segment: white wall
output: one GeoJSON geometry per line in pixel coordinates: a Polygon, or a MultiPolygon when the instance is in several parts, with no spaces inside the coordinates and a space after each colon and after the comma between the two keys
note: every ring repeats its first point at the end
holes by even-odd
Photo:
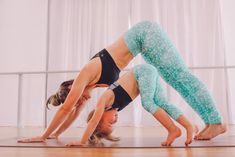
{"type": "MultiPolygon", "coordinates": [[[[183,17],[187,13],[177,10],[177,5],[171,5],[169,1],[162,0],[168,9],[179,13],[183,16],[176,16],[180,19],[171,19],[174,13],[167,15],[168,11],[161,8],[155,9],[159,1],[149,0],[147,4],[144,0],[133,0],[131,9],[129,1],[125,0],[108,1],[104,4],[112,3],[113,7],[103,6],[100,1],[85,3],[86,1],[79,0],[63,1],[51,0],[51,16],[53,17],[50,22],[51,29],[50,33],[51,37],[50,42],[49,70],[77,70],[89,60],[89,56],[96,52],[105,45],[116,38],[120,33],[128,27],[128,20],[123,20],[124,18],[128,19],[129,8],[131,11],[131,16],[133,24],[140,19],[158,19],[164,24],[169,23],[173,25],[183,17]],[[81,34],[74,34],[74,36],[65,36],[70,33],[79,32],[74,30],[79,29],[86,30],[84,23],[90,23],[95,29],[92,40],[88,31],[81,31],[81,34]],[[92,17],[86,18],[78,16],[90,13],[97,22],[94,26],[92,17]],[[157,12],[164,12],[160,14],[169,18],[157,17],[157,12]],[[64,51],[74,51],[65,57],[64,51]],[[91,54],[84,59],[83,55],[87,52],[91,54]],[[75,21],[81,21],[78,23],[71,23],[68,19],[75,21]],[[71,10],[70,11],[72,2],[76,4],[71,10]],[[105,25],[103,21],[112,21],[105,25]],[[77,9],[82,5],[84,9],[77,9]],[[66,14],[62,14],[67,7],[66,14]],[[74,46],[77,40],[79,44],[74,46]],[[105,12],[105,16],[101,15],[105,12]]],[[[0,0],[0,72],[41,71],[45,71],[47,18],[47,6],[48,0],[0,0]]],[[[22,89],[21,93],[22,97],[21,104],[22,104],[20,120],[22,125],[42,126],[44,121],[43,117],[44,113],[45,77],[43,74],[28,74],[22,76],[22,89]]],[[[18,89],[19,76],[15,75],[0,75],[0,101],[0,126],[17,126],[18,89]]],[[[234,0],[220,0],[221,10],[222,28],[225,41],[226,59],[228,65],[235,65],[235,58],[234,54],[235,46],[235,35],[234,0]]],[[[235,123],[235,105],[230,105],[231,108],[223,108],[223,104],[226,105],[226,93],[225,89],[226,85],[223,70],[218,70],[208,71],[206,76],[200,71],[195,70],[194,73],[198,74],[209,86],[218,103],[223,113],[230,111],[230,115],[233,119],[232,123],[235,123]],[[219,84],[222,89],[216,89],[212,88],[215,84],[219,84]],[[214,77],[214,81],[209,80],[209,75],[214,77]]],[[[207,60],[206,58],[214,57],[209,54],[215,51],[220,55],[220,49],[216,50],[207,49],[199,54],[200,49],[196,49],[197,45],[194,47],[185,47],[181,46],[185,42],[190,42],[193,40],[188,37],[184,40],[177,40],[177,34],[175,37],[176,43],[182,52],[188,51],[184,57],[190,66],[194,65],[197,66],[201,65],[202,59],[205,66],[223,65],[223,56],[217,57],[218,61],[213,59],[207,60]],[[194,64],[190,57],[198,60],[194,64]],[[192,54],[191,50],[196,52],[192,54]],[[204,51],[207,57],[201,58],[205,56],[204,51]]],[[[57,89],[59,84],[66,79],[75,77],[75,74],[50,74],[48,80],[49,85],[48,94],[54,93],[57,89]]],[[[229,104],[235,104],[235,99],[231,96],[235,91],[235,70],[228,70],[229,98],[229,104]]],[[[128,106],[128,108],[120,113],[120,121],[124,124],[130,124],[133,120],[133,116],[128,114],[131,108],[133,111],[133,106],[128,106]]],[[[145,118],[142,122],[147,125],[150,123],[151,116],[147,113],[143,111],[143,115],[145,118]]],[[[48,111],[49,121],[55,110],[48,111]]],[[[84,111],[84,115],[88,113],[94,103],[90,103],[90,108],[84,111]]],[[[82,122],[77,121],[76,125],[82,124],[86,120],[82,119],[82,122]]],[[[205,16],[199,15],[198,10],[194,10],[196,16],[205,16]]],[[[205,35],[201,32],[194,31],[194,37],[197,32],[200,35],[205,35]]],[[[134,110],[133,114],[139,114],[140,110],[134,110]]],[[[189,4],[193,5],[198,4],[196,0],[189,4]]],[[[198,42],[208,44],[208,42],[198,41],[198,42]]],[[[168,32],[173,36],[175,32],[168,32]]],[[[141,121],[141,119],[136,119],[133,121],[141,121]]],[[[202,6],[202,10],[208,9],[202,6]]],[[[215,41],[215,45],[221,41],[215,41]]],[[[179,99],[174,101],[180,103],[179,99]]],[[[191,37],[191,32],[187,34],[191,37]]],[[[212,7],[211,9],[218,9],[212,7]]],[[[175,94],[170,92],[171,95],[175,94]]],[[[212,39],[207,40],[214,41],[212,39]]]]}
{"type": "MultiPolygon", "coordinates": [[[[0,0],[0,72],[9,72],[32,71],[40,71],[45,70],[46,46],[47,11],[47,0],[0,0]]],[[[27,110],[26,114],[22,116],[22,123],[29,125],[42,125],[43,123],[42,109],[41,105],[44,100],[44,93],[42,88],[44,84],[44,75],[37,76],[35,75],[28,75],[23,77],[22,95],[31,94],[22,99],[22,110],[27,110]],[[28,110],[30,105],[34,110],[28,110]]],[[[4,76],[0,75],[0,86],[2,90],[0,90],[0,98],[1,102],[0,107],[0,125],[12,125],[16,126],[17,118],[18,81],[18,75],[10,75],[4,76]]]]}
{"type": "MultiPolygon", "coordinates": [[[[221,13],[222,25],[223,29],[225,46],[226,56],[226,61],[228,66],[234,66],[235,64],[235,19],[235,10],[234,12],[235,1],[233,0],[220,0],[221,8],[221,13]]],[[[229,114],[231,121],[231,123],[235,123],[235,99],[234,95],[235,91],[235,71],[234,69],[230,69],[229,71],[228,69],[228,76],[229,96],[229,103],[231,104],[229,110],[230,111],[229,114]]]]}

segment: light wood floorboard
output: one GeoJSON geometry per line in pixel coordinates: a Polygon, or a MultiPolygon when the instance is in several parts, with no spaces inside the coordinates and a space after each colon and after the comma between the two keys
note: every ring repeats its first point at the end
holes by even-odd
{"type": "MultiPolygon", "coordinates": [[[[89,157],[132,157],[132,156],[139,157],[147,156],[162,157],[196,157],[194,156],[203,157],[217,157],[226,156],[230,157],[235,156],[235,147],[227,147],[205,148],[160,148],[152,149],[143,148],[145,149],[135,148],[127,149],[113,148],[18,148],[12,148],[0,147],[0,157],[55,157],[76,157],[80,156],[89,157]]],[[[162,137],[167,135],[165,130],[161,127],[117,127],[114,133],[122,138],[129,137],[136,137],[134,138],[143,137],[162,137]]],[[[19,136],[26,136],[28,137],[38,135],[44,130],[41,128],[23,128],[19,129],[11,127],[0,127],[0,139],[2,139],[19,136]]],[[[62,135],[65,137],[77,137],[78,140],[85,128],[72,128],[67,131],[62,135]]],[[[226,134],[220,136],[235,135],[235,126],[229,126],[229,129],[226,134]]]]}

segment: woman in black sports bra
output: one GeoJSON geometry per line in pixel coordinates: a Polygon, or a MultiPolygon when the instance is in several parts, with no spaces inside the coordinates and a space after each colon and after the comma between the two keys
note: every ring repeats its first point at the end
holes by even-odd
{"type": "MultiPolygon", "coordinates": [[[[106,48],[107,52],[111,57],[115,66],[111,65],[106,60],[102,61],[101,57],[96,57],[89,61],[81,70],[81,71],[74,81],[68,96],[61,107],[57,112],[52,121],[41,137],[26,140],[26,142],[36,142],[45,141],[60,125],[71,112],[77,104],[82,104],[90,97],[83,94],[91,90],[96,87],[106,86],[112,83],[116,80],[117,72],[115,72],[116,67],[120,70],[124,69],[137,54],[141,54],[146,61],[156,67],[161,72],[163,77],[171,86],[176,87],[177,91],[185,91],[184,89],[185,85],[191,87],[191,81],[188,81],[187,77],[182,79],[180,74],[177,74],[177,72],[187,73],[191,78],[194,78],[195,88],[200,89],[205,89],[204,86],[195,76],[184,70],[187,69],[181,59],[173,44],[166,34],[156,23],[148,21],[138,23],[130,29],[128,31],[112,44],[106,48]],[[172,64],[171,68],[168,68],[168,64],[172,64]],[[169,69],[174,72],[165,71],[169,69]],[[177,86],[173,86],[175,82],[177,86]],[[201,87],[197,88],[197,84],[201,87]],[[181,68],[174,70],[177,67],[181,68]],[[175,78],[177,75],[179,79],[175,78]]],[[[199,133],[200,137],[199,139],[206,139],[212,135],[218,136],[224,129],[220,116],[218,119],[218,123],[204,123],[206,124],[205,128],[199,133]]],[[[186,92],[185,99],[190,98],[200,99],[200,96],[192,92],[186,92]],[[187,98],[187,94],[191,94],[191,96],[187,98]]],[[[199,112],[197,104],[192,104],[191,105],[199,112]]],[[[213,103],[209,103],[211,108],[216,109],[213,103]]],[[[208,90],[204,90],[205,94],[209,95],[208,90]]],[[[202,112],[208,108],[202,108],[202,112]]],[[[211,100],[211,96],[207,97],[211,100]]],[[[190,100],[189,102],[194,102],[190,100]]]]}
{"type": "Polygon", "coordinates": [[[132,60],[133,56],[132,54],[128,53],[128,49],[125,44],[121,37],[119,40],[110,46],[96,54],[81,70],[78,76],[73,80],[66,81],[62,83],[58,92],[50,97],[47,102],[47,105],[50,104],[54,106],[58,106],[63,104],[57,112],[52,121],[48,127],[45,131],[42,136],[31,138],[26,139],[18,140],[18,142],[30,143],[31,142],[42,142],[49,138],[54,138],[58,136],[55,136],[62,133],[76,118],[84,107],[86,103],[86,101],[90,98],[90,94],[93,89],[97,87],[107,87],[117,80],[119,77],[120,70],[121,70],[132,60]],[[60,125],[63,123],[62,128],[60,125]]]}
{"type": "Polygon", "coordinates": [[[80,141],[73,141],[67,145],[81,145],[86,144],[88,140],[92,143],[98,143],[99,139],[104,138],[110,137],[109,135],[112,133],[113,129],[112,125],[117,122],[117,112],[123,109],[139,95],[141,99],[141,103],[144,109],[147,111],[167,129],[168,133],[167,139],[161,144],[164,146],[170,146],[176,138],[180,136],[181,132],[180,130],[169,117],[168,114],[176,121],[180,124],[185,128],[187,133],[187,137],[185,143],[187,145],[191,143],[193,138],[194,130],[192,125],[178,108],[174,105],[168,101],[161,86],[158,73],[156,69],[152,66],[148,64],[142,64],[136,66],[132,69],[126,73],[115,82],[103,93],[99,99],[96,104],[95,110],[90,113],[88,119],[88,124],[82,137],[80,141]],[[172,111],[170,113],[166,113],[166,109],[170,109],[172,111]]]}
{"type": "Polygon", "coordinates": [[[91,60],[97,57],[101,58],[100,59],[102,68],[100,77],[98,81],[96,83],[97,85],[101,84],[110,85],[118,79],[119,77],[120,70],[117,66],[112,57],[106,49],[104,49],[91,58],[91,60]]]}

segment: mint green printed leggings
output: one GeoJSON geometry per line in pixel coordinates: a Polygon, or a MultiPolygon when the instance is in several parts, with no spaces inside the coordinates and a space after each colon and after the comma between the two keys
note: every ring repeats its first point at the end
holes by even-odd
{"type": "Polygon", "coordinates": [[[142,106],[145,107],[143,108],[152,114],[156,112],[159,107],[166,111],[166,112],[171,113],[170,116],[175,120],[179,119],[178,118],[182,113],[177,107],[171,104],[170,104],[165,95],[165,93],[160,83],[159,76],[157,69],[153,66],[149,64],[142,64],[134,67],[133,70],[135,78],[138,84],[138,86],[140,93],[142,106]]]}
{"type": "MultiPolygon", "coordinates": [[[[145,21],[137,24],[127,31],[124,35],[124,40],[130,51],[134,56],[140,53],[147,63],[153,65],[164,80],[181,94],[181,95],[190,106],[197,112],[204,122],[206,124],[214,124],[221,123],[222,119],[220,114],[216,108],[215,103],[206,86],[196,77],[192,74],[186,66],[178,51],[166,33],[158,24],[154,22],[145,21]]],[[[162,107],[170,116],[174,117],[175,112],[172,110],[162,107]]]]}

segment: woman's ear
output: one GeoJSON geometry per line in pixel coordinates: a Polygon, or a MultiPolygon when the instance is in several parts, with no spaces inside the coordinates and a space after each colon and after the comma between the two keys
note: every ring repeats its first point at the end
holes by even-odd
{"type": "Polygon", "coordinates": [[[120,137],[116,137],[110,134],[108,136],[104,137],[106,140],[113,141],[113,142],[120,141],[120,137]]]}

